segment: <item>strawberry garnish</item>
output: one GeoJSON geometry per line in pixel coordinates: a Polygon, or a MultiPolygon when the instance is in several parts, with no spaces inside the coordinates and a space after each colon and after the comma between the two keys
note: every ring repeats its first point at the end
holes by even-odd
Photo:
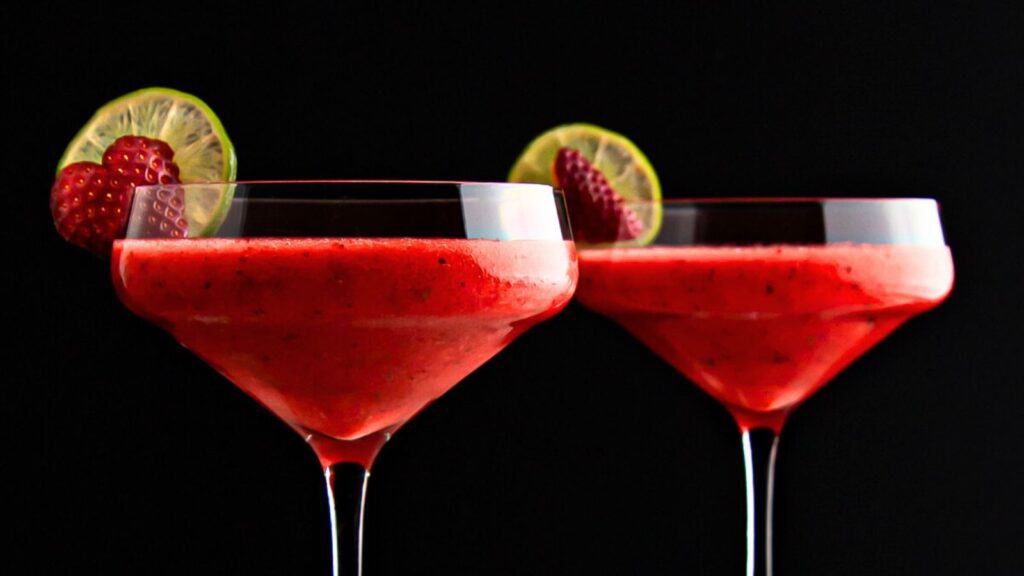
{"type": "Polygon", "coordinates": [[[130,200],[130,190],[122,188],[112,188],[109,183],[108,171],[104,166],[91,162],[76,162],[65,167],[61,170],[51,189],[50,207],[57,230],[67,241],[101,255],[109,253],[112,241],[123,232],[130,200]]]}
{"type": "Polygon", "coordinates": [[[112,185],[116,187],[128,184],[133,186],[163,184],[175,184],[179,182],[179,168],[173,161],[174,152],[168,144],[159,140],[139,136],[128,135],[120,137],[107,147],[103,155],[103,165],[110,171],[112,185]]]}
{"type": "Polygon", "coordinates": [[[180,187],[172,186],[179,182],[179,168],[173,161],[174,152],[167,144],[159,140],[132,135],[119,137],[104,152],[102,165],[91,162],[78,162],[67,166],[61,170],[51,190],[51,210],[58,232],[70,242],[100,255],[108,255],[113,240],[123,236],[135,186],[163,184],[169,185],[152,191],[152,198],[134,208],[141,227],[133,230],[133,234],[140,237],[184,237],[187,233],[187,222],[184,217],[184,196],[180,187]]]}
{"type": "Polygon", "coordinates": [[[575,240],[593,244],[635,239],[643,233],[644,225],[624,200],[611,186],[603,174],[575,149],[564,147],[558,150],[554,166],[555,182],[564,193],[572,224],[575,240]]]}

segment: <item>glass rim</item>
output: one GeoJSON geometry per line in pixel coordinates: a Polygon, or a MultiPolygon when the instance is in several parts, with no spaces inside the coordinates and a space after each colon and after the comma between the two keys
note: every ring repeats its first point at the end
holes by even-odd
{"type": "Polygon", "coordinates": [[[211,237],[399,237],[513,240],[572,240],[564,194],[545,184],[430,180],[246,180],[145,185],[136,187],[131,202],[125,238],[152,238],[191,239],[211,237]],[[199,206],[193,213],[188,213],[188,206],[199,206]]]}
{"type": "Polygon", "coordinates": [[[678,198],[663,200],[625,200],[625,204],[647,221],[656,222],[655,230],[643,244],[618,241],[600,244],[599,248],[653,247],[670,245],[683,246],[819,245],[845,243],[868,244],[884,244],[947,245],[941,222],[941,207],[936,199],[922,197],[742,197],[678,198]]]}
{"type": "Polygon", "coordinates": [[[666,206],[679,205],[706,204],[739,204],[743,205],[772,204],[844,203],[891,203],[916,202],[937,203],[937,199],[930,197],[840,197],[818,196],[775,196],[757,197],[735,196],[723,196],[720,197],[664,198],[659,200],[641,199],[628,199],[624,201],[628,204],[661,204],[666,206]]]}
{"type": "Polygon", "coordinates": [[[158,189],[162,188],[228,186],[256,186],[347,185],[371,185],[404,186],[414,187],[419,186],[466,186],[513,187],[541,187],[548,188],[562,195],[562,190],[549,184],[490,181],[460,180],[420,180],[398,179],[298,179],[294,180],[282,179],[270,179],[268,180],[232,180],[210,181],[167,184],[150,184],[135,186],[136,190],[158,189]]]}

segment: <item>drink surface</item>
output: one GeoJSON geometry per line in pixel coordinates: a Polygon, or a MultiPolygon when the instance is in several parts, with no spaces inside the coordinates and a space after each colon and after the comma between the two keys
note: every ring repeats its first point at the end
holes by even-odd
{"type": "Polygon", "coordinates": [[[954,276],[949,248],[907,245],[826,244],[728,247],[661,246],[648,248],[583,250],[580,254],[580,285],[577,295],[584,305],[615,320],[666,361],[728,407],[743,429],[763,426],[780,429],[787,413],[907,319],[939,304],[950,291],[954,276]]]}
{"type": "Polygon", "coordinates": [[[351,460],[368,465],[387,435],[533,325],[559,311],[571,298],[576,282],[576,254],[571,242],[539,240],[504,241],[459,239],[257,239],[119,240],[113,250],[112,271],[117,292],[127,308],[168,330],[179,341],[300,432],[326,461],[351,460]]]}

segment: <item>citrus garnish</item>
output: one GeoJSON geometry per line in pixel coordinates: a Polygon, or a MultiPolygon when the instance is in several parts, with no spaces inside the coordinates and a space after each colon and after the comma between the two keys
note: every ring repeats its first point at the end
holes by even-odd
{"type": "MultiPolygon", "coordinates": [[[[219,119],[206,104],[195,96],[171,89],[154,87],[135,91],[114,100],[101,107],[71,141],[58,164],[58,172],[68,165],[80,162],[100,163],[107,148],[119,138],[126,135],[142,136],[165,142],[173,151],[173,159],[180,171],[180,183],[234,181],[237,166],[234,148],[219,119]]],[[[235,186],[225,185],[216,187],[220,192],[190,195],[185,204],[185,212],[190,236],[208,236],[216,232],[227,213],[235,186]]]]}
{"type": "MultiPolygon", "coordinates": [[[[613,242],[617,245],[640,246],[651,243],[659,232],[662,220],[661,191],[657,175],[644,154],[627,137],[591,124],[577,123],[559,126],[545,132],[533,140],[520,155],[509,174],[508,181],[540,183],[563,187],[578,243],[589,245],[613,242]],[[574,198],[570,196],[577,193],[572,182],[559,182],[556,173],[556,160],[560,158],[572,160],[572,155],[559,152],[567,149],[579,153],[585,161],[583,169],[596,170],[614,194],[624,202],[623,210],[613,210],[615,216],[623,217],[619,238],[609,237],[595,229],[600,227],[607,228],[605,221],[600,226],[590,224],[596,218],[582,212],[586,209],[588,198],[574,198]]],[[[614,199],[594,197],[606,205],[614,199]]],[[[605,186],[593,188],[601,194],[605,186]]],[[[603,218],[607,219],[609,211],[604,208],[603,218]]],[[[597,177],[580,181],[600,181],[597,177]]],[[[590,209],[591,214],[597,214],[596,209],[590,209]]]]}

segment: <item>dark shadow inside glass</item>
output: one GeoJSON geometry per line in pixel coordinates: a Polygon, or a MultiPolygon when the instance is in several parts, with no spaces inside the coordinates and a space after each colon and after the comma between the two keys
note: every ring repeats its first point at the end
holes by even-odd
{"type": "Polygon", "coordinates": [[[653,245],[734,245],[738,246],[784,244],[808,245],[834,243],[945,245],[936,201],[928,199],[723,199],[719,200],[672,200],[663,202],[663,223],[653,245]]]}
{"type": "Polygon", "coordinates": [[[384,237],[455,238],[466,237],[466,224],[459,199],[428,201],[395,201],[384,204],[378,201],[339,201],[300,199],[295,200],[236,198],[225,222],[227,230],[234,230],[237,237],[267,236],[272,237],[314,237],[337,236],[362,237],[384,237]]]}
{"type": "Polygon", "coordinates": [[[740,245],[763,244],[791,244],[824,243],[826,236],[824,212],[820,204],[811,202],[794,202],[783,204],[762,204],[746,205],[735,203],[711,203],[694,205],[696,218],[694,224],[695,239],[704,244],[735,244],[740,245]]]}

